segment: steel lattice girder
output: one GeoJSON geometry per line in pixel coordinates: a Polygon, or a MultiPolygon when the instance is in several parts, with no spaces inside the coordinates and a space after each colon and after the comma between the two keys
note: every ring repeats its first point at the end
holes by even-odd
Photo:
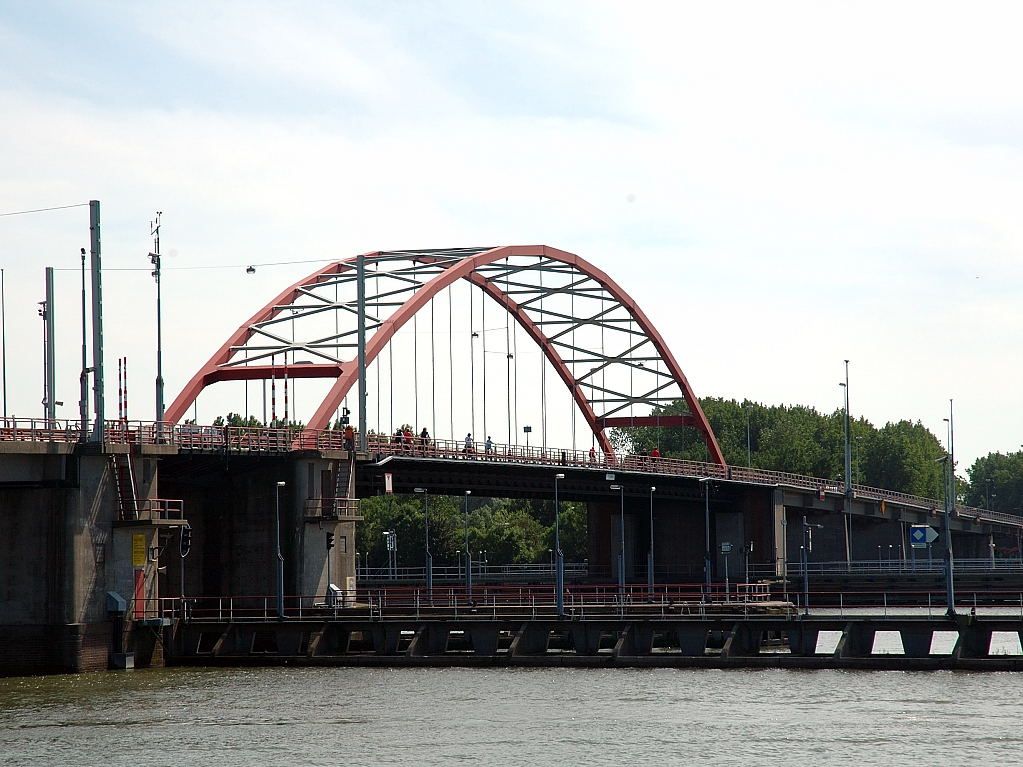
{"type": "MultiPolygon", "coordinates": [[[[374,362],[398,330],[443,290],[463,279],[473,284],[504,309],[535,342],[565,384],[604,451],[612,451],[604,429],[611,426],[688,425],[700,431],[713,461],[725,463],[715,437],[683,372],[656,329],[635,302],[608,275],[576,255],[545,246],[506,246],[498,247],[374,252],[366,255],[367,366],[374,362]],[[634,407],[657,408],[683,399],[689,412],[670,416],[633,415],[634,407]]],[[[166,412],[167,422],[176,423],[204,388],[217,381],[267,379],[277,377],[337,379],[309,421],[308,429],[322,429],[357,382],[355,257],[327,265],[286,289],[239,327],[188,383],[166,412]],[[335,330],[299,340],[285,338],[284,328],[329,313],[334,317],[335,330]],[[282,365],[276,357],[300,352],[318,361],[282,365]],[[342,300],[341,290],[353,294],[342,300]]]]}

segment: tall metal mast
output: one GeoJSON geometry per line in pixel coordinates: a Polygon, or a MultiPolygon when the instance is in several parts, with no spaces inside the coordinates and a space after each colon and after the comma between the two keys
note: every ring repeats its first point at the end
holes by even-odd
{"type": "Polygon", "coordinates": [[[89,202],[90,210],[90,227],[93,333],[93,368],[94,410],[96,418],[96,424],[92,440],[102,443],[105,435],[104,374],[103,354],[104,350],[103,337],[102,302],[101,231],[101,210],[99,201],[93,200],[89,202]]]}
{"type": "Polygon", "coordinates": [[[164,381],[162,373],[162,305],[161,282],[160,232],[162,212],[157,210],[155,220],[150,222],[151,234],[154,238],[154,252],[149,254],[149,258],[154,267],[152,274],[156,282],[157,296],[157,372],[155,385],[156,423],[164,421],[165,406],[164,399],[164,381]]]}

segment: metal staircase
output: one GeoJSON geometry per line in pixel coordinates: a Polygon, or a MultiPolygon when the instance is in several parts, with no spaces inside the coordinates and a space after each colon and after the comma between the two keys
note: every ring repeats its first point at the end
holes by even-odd
{"type": "Polygon", "coordinates": [[[123,521],[139,519],[139,512],[135,482],[130,453],[110,453],[110,464],[117,495],[119,518],[123,521]]]}
{"type": "Polygon", "coordinates": [[[355,455],[353,451],[346,460],[338,460],[334,462],[334,492],[331,505],[331,513],[335,518],[344,516],[349,505],[345,502],[354,497],[355,473],[354,469],[355,455]]]}

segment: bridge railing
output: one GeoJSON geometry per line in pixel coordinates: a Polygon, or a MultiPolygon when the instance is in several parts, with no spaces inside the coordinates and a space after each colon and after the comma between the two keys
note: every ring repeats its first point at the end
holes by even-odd
{"type": "MultiPolygon", "coordinates": [[[[512,463],[632,471],[654,474],[738,481],[758,484],[783,486],[832,494],[844,493],[842,484],[833,480],[792,473],[737,466],[724,467],[712,463],[621,453],[609,453],[542,446],[516,445],[475,441],[410,438],[370,434],[368,444],[370,454],[382,456],[408,456],[484,460],[512,463]]],[[[167,444],[183,450],[282,453],[295,449],[345,450],[343,431],[335,429],[314,430],[297,427],[246,427],[164,423],[122,419],[105,422],[106,438],[109,443],[135,445],[167,444]]],[[[81,422],[75,420],[9,417],[0,419],[0,441],[53,442],[73,443],[82,440],[81,422]]],[[[851,487],[855,498],[892,502],[921,509],[936,515],[942,513],[943,501],[857,484],[851,487]]],[[[1023,517],[966,506],[955,506],[954,515],[976,521],[1023,527],[1023,517]]]]}
{"type": "Polygon", "coordinates": [[[74,443],[80,441],[81,433],[78,421],[62,419],[29,418],[8,417],[0,419],[0,441],[27,442],[45,442],[74,443]]]}
{"type": "Polygon", "coordinates": [[[135,503],[139,520],[184,520],[183,500],[179,499],[145,498],[147,499],[137,499],[135,503]]]}
{"type": "MultiPolygon", "coordinates": [[[[842,560],[834,561],[806,562],[805,569],[801,562],[795,560],[787,563],[787,572],[790,577],[801,577],[804,571],[811,576],[860,574],[860,575],[883,574],[942,573],[945,567],[943,550],[928,558],[925,554],[914,559],[890,559],[884,558],[847,561],[842,560]]],[[[957,558],[953,560],[955,573],[1023,572],[1023,559],[1017,557],[957,558]]],[[[749,569],[753,577],[770,577],[774,571],[774,565],[751,564],[749,569]]]]}
{"type": "MultiPolygon", "coordinates": [[[[554,572],[554,565],[550,563],[526,563],[494,564],[474,559],[472,563],[472,579],[479,582],[512,580],[519,581],[528,579],[543,580],[553,580],[554,572]]],[[[386,566],[368,566],[358,565],[357,576],[361,581],[398,581],[425,582],[426,576],[425,566],[400,567],[390,568],[386,566]]],[[[432,575],[435,582],[461,582],[467,577],[464,564],[459,565],[436,565],[432,567],[432,575]]],[[[590,576],[588,562],[564,562],[564,574],[567,579],[581,579],[590,576]]]]}
{"type": "Polygon", "coordinates": [[[359,500],[342,498],[312,498],[304,500],[304,516],[313,518],[331,519],[341,521],[362,521],[363,517],[359,515],[359,500]]]}
{"type": "MultiPolygon", "coordinates": [[[[459,586],[437,586],[431,591],[419,586],[360,587],[353,590],[338,590],[328,595],[284,595],[283,600],[284,619],[291,621],[321,621],[326,619],[385,620],[404,619],[430,616],[515,619],[554,617],[556,601],[552,586],[480,584],[471,591],[459,586]]],[[[565,587],[564,608],[578,618],[612,615],[698,615],[720,613],[724,604],[736,601],[748,605],[766,602],[770,595],[761,584],[733,584],[726,592],[724,584],[714,584],[710,591],[693,584],[657,584],[652,594],[646,584],[629,584],[622,595],[616,583],[565,587]]],[[[278,620],[277,596],[273,595],[234,595],[230,596],[174,597],[148,599],[142,604],[130,606],[135,618],[184,618],[191,622],[262,622],[278,620]]],[[[791,605],[778,604],[777,614],[793,609],[791,605]]]]}

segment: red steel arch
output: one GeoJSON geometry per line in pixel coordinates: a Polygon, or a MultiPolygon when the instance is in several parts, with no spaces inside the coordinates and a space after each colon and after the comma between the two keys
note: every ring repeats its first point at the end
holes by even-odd
{"type": "MultiPolygon", "coordinates": [[[[509,313],[538,346],[571,393],[577,406],[605,452],[613,452],[604,429],[609,426],[646,425],[689,425],[697,429],[705,441],[712,460],[722,465],[726,463],[709,422],[679,364],[650,320],[630,296],[607,274],[577,255],[547,246],[504,246],[482,250],[448,265],[420,288],[394,312],[382,321],[366,345],[366,365],[370,364],[377,358],[400,328],[442,290],[462,279],[476,285],[509,313]],[[599,418],[572,371],[543,330],[511,296],[475,270],[517,256],[539,257],[569,265],[600,285],[627,311],[653,346],[690,407],[690,415],[682,416],[599,418]]],[[[354,270],[356,261],[355,256],[320,269],[283,291],[233,333],[225,343],[191,379],[165,413],[167,422],[177,423],[204,387],[218,381],[269,378],[274,370],[278,376],[285,368],[266,366],[225,367],[236,349],[253,334],[254,326],[267,321],[286,309],[303,291],[325,277],[354,270]]],[[[332,415],[357,383],[358,371],[354,360],[343,364],[304,364],[287,367],[288,375],[294,378],[330,377],[337,379],[310,419],[307,428],[313,430],[328,428],[332,415]]],[[[423,263],[439,263],[443,260],[424,251],[408,253],[408,260],[423,263]]],[[[364,255],[367,260],[380,256],[381,251],[364,255]]]]}

